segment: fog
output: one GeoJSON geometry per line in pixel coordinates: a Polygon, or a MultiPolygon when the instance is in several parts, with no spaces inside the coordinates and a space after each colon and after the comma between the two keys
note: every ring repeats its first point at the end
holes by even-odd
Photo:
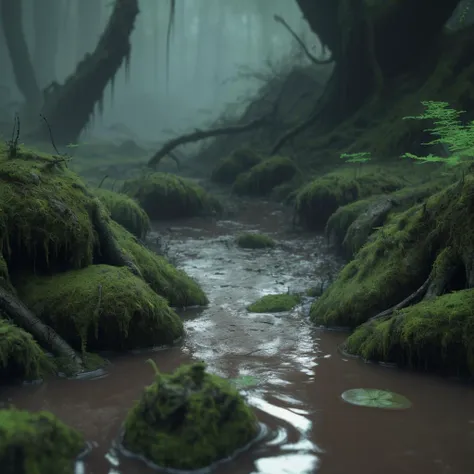
{"type": "MultiPolygon", "coordinates": [[[[323,55],[321,45],[304,20],[296,2],[287,0],[177,0],[175,15],[169,38],[169,61],[167,57],[167,38],[170,14],[170,0],[139,0],[140,11],[132,37],[132,53],[129,64],[123,65],[114,82],[110,84],[89,128],[83,134],[83,139],[112,137],[118,134],[141,140],[161,141],[172,135],[198,127],[208,126],[224,114],[238,114],[262,84],[261,75],[306,60],[295,41],[286,29],[272,18],[276,14],[280,15],[302,39],[315,56],[323,55]]],[[[30,52],[41,87],[45,87],[54,80],[60,83],[73,72],[78,61],[87,53],[93,50],[113,8],[113,2],[108,0],[24,0],[24,27],[30,52]],[[52,64],[48,66],[49,58],[39,58],[34,47],[49,34],[52,44],[56,41],[56,52],[51,52],[52,64]],[[53,15],[58,26],[54,32],[45,25],[44,31],[35,34],[35,24],[40,16],[50,22],[53,15]]],[[[0,84],[12,101],[15,108],[22,98],[15,85],[10,66],[2,72],[0,84]]],[[[5,59],[5,45],[2,40],[0,55],[5,59]]]]}

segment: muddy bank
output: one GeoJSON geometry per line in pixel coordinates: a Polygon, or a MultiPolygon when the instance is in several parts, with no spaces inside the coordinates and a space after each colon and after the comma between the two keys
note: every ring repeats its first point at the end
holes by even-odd
{"type": "Polygon", "coordinates": [[[203,310],[189,310],[183,313],[186,336],[181,345],[160,351],[130,354],[114,357],[105,377],[94,380],[48,380],[42,385],[1,389],[0,396],[3,403],[11,402],[21,408],[49,410],[97,444],[86,461],[86,473],[147,474],[153,472],[136,460],[127,459],[111,450],[126,414],[143,389],[152,379],[152,371],[145,361],[151,357],[162,371],[170,371],[189,360],[204,360],[215,373],[240,380],[249,401],[268,430],[264,439],[236,459],[215,469],[219,473],[244,474],[314,473],[337,474],[354,470],[374,474],[382,471],[389,474],[431,472],[437,474],[471,472],[474,468],[471,452],[474,446],[474,398],[471,390],[444,380],[402,372],[343,358],[336,349],[346,335],[316,329],[308,322],[307,305],[288,313],[274,314],[249,314],[245,307],[264,294],[305,289],[318,281],[325,265],[335,265],[334,257],[327,253],[323,238],[291,232],[291,216],[278,205],[254,203],[241,210],[233,221],[200,220],[190,219],[178,222],[154,224],[152,229],[166,239],[170,235],[169,250],[178,265],[199,281],[209,297],[209,307],[203,310]],[[371,387],[391,390],[405,395],[413,402],[412,408],[403,412],[389,412],[346,405],[339,397],[344,390],[359,387],[371,387]],[[244,230],[258,230],[271,235],[280,246],[269,250],[243,250],[234,245],[233,238],[244,230]]]}

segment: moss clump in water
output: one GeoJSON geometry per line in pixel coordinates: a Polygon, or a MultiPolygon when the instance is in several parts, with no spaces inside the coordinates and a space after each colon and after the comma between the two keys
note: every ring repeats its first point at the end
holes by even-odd
{"type": "Polygon", "coordinates": [[[208,215],[220,211],[220,206],[216,199],[211,196],[200,186],[190,180],[182,178],[172,174],[156,172],[137,179],[126,181],[123,186],[123,192],[138,201],[141,206],[146,212],[151,219],[169,219],[189,217],[200,215],[208,215]]]}
{"type": "Polygon", "coordinates": [[[28,278],[24,283],[18,285],[18,291],[24,302],[46,323],[74,347],[83,351],[87,348],[93,350],[118,350],[133,349],[171,343],[184,334],[182,320],[168,305],[165,299],[155,293],[146,282],[132,274],[127,268],[102,265],[94,265],[78,270],[74,270],[49,277],[45,276],[28,278]]]}
{"type": "Polygon", "coordinates": [[[53,370],[52,364],[46,355],[31,335],[20,328],[0,317],[0,379],[3,381],[15,378],[38,379],[45,373],[53,370]]]}
{"type": "Polygon", "coordinates": [[[450,293],[431,300],[423,301],[413,306],[401,310],[388,319],[361,326],[346,340],[345,350],[353,354],[359,355],[365,359],[391,362],[399,365],[425,370],[429,369],[440,370],[461,375],[474,375],[474,290],[471,289],[450,293]]]}
{"type": "Polygon", "coordinates": [[[276,246],[275,241],[270,237],[264,234],[256,233],[243,233],[236,237],[236,242],[239,247],[244,248],[251,249],[272,248],[276,246]]]}
{"type": "Polygon", "coordinates": [[[404,186],[399,179],[392,175],[381,173],[369,173],[356,177],[352,174],[348,174],[341,171],[329,174],[316,179],[303,186],[298,192],[296,198],[296,213],[301,224],[311,230],[319,231],[323,230],[332,214],[340,207],[361,199],[374,195],[394,192],[404,186]]]}
{"type": "Polygon", "coordinates": [[[273,313],[289,311],[299,304],[301,302],[301,298],[299,295],[283,294],[278,294],[274,295],[266,295],[261,298],[254,303],[248,306],[248,311],[258,313],[273,313]]]}
{"type": "Polygon", "coordinates": [[[176,268],[168,262],[165,258],[150,251],[139,242],[128,232],[122,227],[116,224],[112,224],[112,230],[119,244],[122,248],[130,257],[139,269],[144,279],[156,293],[166,298],[170,305],[178,307],[185,307],[198,305],[203,306],[208,303],[207,297],[198,284],[183,271],[176,268]]]}
{"type": "Polygon", "coordinates": [[[65,425],[53,415],[46,412],[30,413],[26,411],[11,409],[0,409],[0,466],[2,466],[2,473],[9,474],[74,474],[76,459],[86,447],[84,439],[80,433],[65,425]]]}
{"type": "Polygon", "coordinates": [[[202,362],[188,366],[182,366],[172,374],[162,374],[157,372],[154,383],[146,388],[141,398],[132,409],[126,418],[123,442],[124,447],[134,453],[142,456],[163,468],[190,470],[204,468],[219,460],[229,457],[237,450],[244,447],[257,436],[259,429],[256,417],[230,382],[219,377],[205,372],[205,366],[202,362]]]}
{"type": "Polygon", "coordinates": [[[217,183],[228,184],[233,184],[239,175],[247,171],[262,161],[262,158],[257,153],[250,149],[246,148],[242,148],[235,151],[228,157],[222,160],[214,169],[211,176],[211,180],[217,183]]]}
{"type": "Polygon", "coordinates": [[[135,200],[124,194],[104,189],[95,189],[94,194],[98,197],[108,210],[112,219],[121,225],[139,239],[144,239],[150,228],[150,222],[147,214],[135,200]]]}
{"type": "Polygon", "coordinates": [[[291,159],[284,157],[274,157],[265,160],[253,167],[247,172],[239,175],[234,184],[233,191],[239,195],[247,195],[262,196],[270,194],[274,188],[292,180],[298,174],[298,169],[296,165],[291,159]]]}

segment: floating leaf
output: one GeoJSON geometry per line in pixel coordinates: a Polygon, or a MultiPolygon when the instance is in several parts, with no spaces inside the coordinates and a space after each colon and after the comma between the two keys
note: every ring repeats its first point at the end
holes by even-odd
{"type": "Polygon", "coordinates": [[[376,389],[369,389],[359,388],[357,389],[351,389],[344,392],[341,396],[345,402],[355,405],[377,408],[392,409],[406,409],[411,407],[411,402],[404,396],[393,392],[376,389]]]}
{"type": "Polygon", "coordinates": [[[258,381],[257,378],[250,375],[244,375],[236,378],[230,379],[230,382],[238,389],[240,389],[252,386],[257,385],[258,381]]]}

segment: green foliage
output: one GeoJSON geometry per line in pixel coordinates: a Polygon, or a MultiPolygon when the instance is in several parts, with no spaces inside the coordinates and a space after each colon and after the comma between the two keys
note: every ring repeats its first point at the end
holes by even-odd
{"type": "Polygon", "coordinates": [[[460,117],[465,111],[458,111],[450,107],[447,102],[429,101],[421,102],[425,108],[425,112],[421,115],[404,117],[404,120],[432,120],[434,127],[424,130],[438,138],[423,144],[427,146],[438,145],[446,146],[451,154],[449,157],[443,157],[431,154],[427,156],[418,156],[410,153],[406,153],[402,156],[416,160],[422,163],[427,163],[440,162],[450,166],[458,165],[466,161],[472,162],[474,158],[474,121],[463,124],[460,117]]]}
{"type": "Polygon", "coordinates": [[[371,157],[369,152],[360,152],[358,153],[344,153],[340,155],[340,158],[345,160],[347,164],[348,163],[365,163],[371,160],[371,157]]]}
{"type": "Polygon", "coordinates": [[[248,311],[256,313],[275,313],[289,311],[299,304],[301,302],[301,298],[299,295],[285,294],[277,294],[273,295],[266,295],[261,298],[252,304],[247,307],[248,311]]]}

